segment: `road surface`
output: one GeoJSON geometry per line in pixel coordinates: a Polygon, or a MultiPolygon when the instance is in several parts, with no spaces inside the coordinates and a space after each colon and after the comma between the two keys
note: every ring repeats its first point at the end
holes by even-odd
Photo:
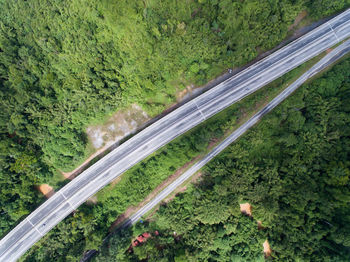
{"type": "Polygon", "coordinates": [[[230,78],[185,104],[148,127],[124,143],[78,176],[56,193],[33,212],[11,231],[0,241],[0,261],[10,262],[16,260],[51,229],[94,194],[121,174],[146,157],[175,138],[232,104],[238,101],[308,60],[350,36],[350,8],[344,12],[281,49],[230,78]]]}
{"type": "Polygon", "coordinates": [[[348,40],[336,48],[322,59],[310,69],[294,82],[283,91],[267,105],[236,130],[202,159],[196,163],[177,179],[169,185],[154,198],[129,218],[122,226],[123,229],[139,221],[141,217],[147,213],[169,195],[178,187],[187,180],[227,147],[245,133],[250,128],[258,122],[264,115],[268,113],[284,100],[307,80],[346,54],[350,52],[350,40],[348,40]]]}

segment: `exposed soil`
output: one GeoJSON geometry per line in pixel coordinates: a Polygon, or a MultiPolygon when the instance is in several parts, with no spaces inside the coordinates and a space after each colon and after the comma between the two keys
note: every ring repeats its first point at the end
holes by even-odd
{"type": "MultiPolygon", "coordinates": [[[[187,186],[183,186],[183,187],[176,188],[172,193],[172,194],[167,197],[164,200],[163,198],[163,203],[167,204],[168,203],[172,201],[176,196],[178,194],[186,191],[187,190],[187,186]]],[[[153,212],[151,216],[153,216],[154,213],[153,212]]],[[[157,210],[156,208],[155,212],[157,210]]]]}
{"type": "Polygon", "coordinates": [[[271,256],[272,251],[269,243],[267,239],[263,244],[263,248],[265,257],[267,257],[271,256]]]}
{"type": "Polygon", "coordinates": [[[197,183],[199,178],[203,175],[202,174],[201,172],[197,172],[196,174],[192,176],[191,181],[191,183],[197,183]]]}
{"type": "Polygon", "coordinates": [[[70,172],[61,172],[66,179],[72,179],[83,171],[94,158],[102,154],[107,150],[113,146],[118,146],[119,142],[124,138],[129,135],[134,133],[141,127],[150,119],[146,112],[141,109],[138,105],[134,104],[129,108],[125,110],[121,110],[117,112],[112,116],[104,123],[99,125],[89,126],[86,130],[87,135],[90,142],[93,147],[96,151],[88,158],[77,168],[70,172]]]}
{"type": "Polygon", "coordinates": [[[55,192],[53,188],[54,187],[52,187],[47,184],[40,184],[42,185],[38,186],[38,190],[47,198],[50,198],[55,192]]]}
{"type": "Polygon", "coordinates": [[[95,149],[99,149],[111,146],[113,144],[117,143],[125,137],[131,134],[136,131],[138,127],[139,127],[149,120],[149,116],[138,105],[134,104],[127,110],[121,110],[117,112],[109,119],[104,124],[100,125],[89,126],[86,131],[89,139],[95,149]]]}
{"type": "Polygon", "coordinates": [[[252,208],[250,204],[248,203],[242,203],[244,204],[240,204],[240,209],[243,214],[250,216],[252,216],[252,208]]]}
{"type": "MultiPolygon", "coordinates": [[[[167,186],[177,179],[188,167],[198,160],[200,156],[198,156],[189,162],[188,162],[183,166],[177,170],[176,171],[175,173],[170,176],[153,190],[138,206],[131,206],[122,214],[114,221],[109,230],[110,232],[114,230],[117,226],[130,216],[139,209],[141,208],[148,202],[152,199],[162,190],[167,186]]],[[[183,189],[181,190],[185,190],[187,188],[183,189]]]]}

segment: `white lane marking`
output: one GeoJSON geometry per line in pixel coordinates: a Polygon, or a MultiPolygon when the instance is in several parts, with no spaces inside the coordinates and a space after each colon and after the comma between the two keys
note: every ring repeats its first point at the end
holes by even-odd
{"type": "Polygon", "coordinates": [[[200,113],[204,121],[206,120],[206,119],[202,112],[199,108],[196,102],[195,103],[195,99],[192,100],[192,101],[195,105],[197,108],[197,109],[200,113]]]}
{"type": "Polygon", "coordinates": [[[70,202],[68,198],[63,194],[61,190],[57,191],[60,193],[70,206],[74,212],[75,209],[71,203],[70,202]]]}
{"type": "Polygon", "coordinates": [[[138,212],[131,216],[129,222],[126,223],[125,226],[136,223],[141,217],[154,207],[173,191],[175,187],[176,188],[180,185],[195,173],[202,167],[242,135],[250,128],[258,122],[259,118],[270,112],[303,84],[306,80],[310,78],[310,73],[317,70],[321,68],[336,55],[344,49],[348,45],[350,45],[350,40],[342,45],[338,47],[329,54],[322,59],[283,91],[277,96],[266,106],[252,117],[245,123],[236,130],[220,144],[216,147],[207,155],[208,157],[204,158],[198,162],[194,165],[178,178],[173,183],[169,185],[163,190],[153,199],[149,202],[142,208],[138,212]],[[267,111],[263,114],[261,113],[265,110],[267,111]],[[336,50],[339,49],[340,51],[336,50]]]}
{"type": "MultiPolygon", "coordinates": [[[[316,42],[314,41],[311,42],[307,47],[309,48],[317,44],[320,40],[319,38],[316,42]]],[[[285,58],[292,56],[295,56],[301,52],[303,51],[296,51],[296,53],[292,53],[288,55],[285,58]]],[[[275,63],[273,67],[269,66],[267,72],[269,72],[275,70],[276,65],[275,63]]],[[[82,179],[86,177],[81,175],[74,180],[72,181],[78,183],[80,178],[82,179]]],[[[205,107],[206,108],[212,105],[212,102],[210,102],[206,104],[205,107]]],[[[126,146],[127,143],[124,143],[117,149],[121,149],[122,146],[126,146]]],[[[199,110],[201,114],[203,119],[206,120],[201,110],[199,110]]],[[[250,78],[248,81],[249,84],[254,78],[250,78]]],[[[248,69],[241,71],[243,72],[238,73],[238,75],[242,73],[244,72],[242,71],[246,71],[250,68],[246,68],[248,69]]],[[[229,94],[227,95],[229,95],[236,90],[231,90],[229,94]]],[[[209,92],[210,92],[216,88],[213,88],[208,91],[209,92]]],[[[247,81],[246,80],[245,85],[247,85],[247,81]]],[[[140,131],[140,133],[136,135],[136,136],[142,133],[140,131]]],[[[104,171],[106,172],[110,169],[108,169],[104,171]]],[[[237,77],[237,75],[236,75],[232,77],[237,77]]],[[[269,55],[266,59],[270,57],[269,55]]],[[[175,111],[171,113],[169,114],[171,114],[175,112],[175,111]]],[[[264,73],[266,73],[266,68],[265,71],[264,73]]],[[[96,165],[97,165],[97,163],[93,164],[96,165]]],[[[61,189],[64,190],[65,190],[65,188],[61,189]]],[[[313,33],[316,33],[314,32],[310,31],[313,33]]],[[[197,109],[198,107],[196,103],[197,109]]],[[[280,51],[279,49],[277,52],[280,51]]],[[[218,84],[221,85],[222,83],[218,84]]],[[[109,159],[105,160],[108,161],[109,159]]],[[[68,186],[66,189],[69,188],[68,186]]],[[[313,54],[309,55],[312,56],[312,55],[313,54]]],[[[260,62],[259,60],[258,64],[260,62]]],[[[148,127],[151,128],[151,127],[152,126],[148,127]]],[[[69,185],[70,184],[66,185],[69,186],[69,185]]],[[[35,209],[34,213],[36,211],[35,209]]]]}
{"type": "Polygon", "coordinates": [[[331,29],[337,39],[338,42],[340,42],[339,38],[338,37],[333,29],[333,28],[329,22],[327,22],[328,25],[331,29]]]}
{"type": "Polygon", "coordinates": [[[36,228],[36,227],[30,220],[26,218],[26,219],[38,233],[42,236],[44,235],[36,228]]]}
{"type": "MultiPolygon", "coordinates": [[[[191,101],[194,102],[198,110],[201,114],[201,117],[204,119],[202,120],[206,120],[202,112],[198,107],[197,103],[193,100],[191,101]]],[[[318,44],[319,41],[320,43],[320,39],[319,38],[316,42],[314,41],[308,46],[309,48],[318,44]]],[[[209,107],[214,102],[209,102],[209,103],[205,105],[205,108],[209,107]]],[[[297,52],[293,54],[295,57],[296,54],[301,52],[302,51],[297,51],[297,52]]],[[[307,57],[312,57],[313,55],[313,53],[312,53],[307,57]]],[[[272,71],[273,68],[270,68],[270,69],[266,71],[272,71]]],[[[98,177],[92,180],[98,180],[98,177]]],[[[87,187],[90,183],[91,184],[92,181],[86,185],[87,187]]],[[[70,205],[72,207],[73,205],[67,201],[70,205]]],[[[79,192],[81,192],[84,190],[80,189],[79,192]]],[[[78,206],[80,205],[80,203],[79,201],[79,204],[75,204],[78,206]]],[[[251,78],[249,82],[252,82],[252,80],[251,78]]],[[[231,89],[230,94],[233,93],[231,89]]],[[[66,199],[68,199],[65,196],[63,197],[66,199]]],[[[264,81],[264,83],[267,82],[269,81],[264,81]]],[[[58,191],[61,193],[62,193],[62,191],[58,191]]],[[[80,201],[83,202],[86,200],[82,200],[84,201],[80,201]]],[[[154,138],[150,140],[150,141],[154,139],[154,138]]],[[[99,186],[102,187],[103,185],[99,186]]],[[[276,67],[276,66],[277,65],[273,66],[276,67]]],[[[240,100],[242,98],[241,96],[240,100]]],[[[223,106],[226,107],[226,106],[227,105],[223,106]]],[[[107,171],[108,170],[104,171],[107,172],[107,171]]],[[[255,80],[255,77],[254,78],[255,80]]],[[[74,211],[74,208],[73,209],[74,211]]]]}

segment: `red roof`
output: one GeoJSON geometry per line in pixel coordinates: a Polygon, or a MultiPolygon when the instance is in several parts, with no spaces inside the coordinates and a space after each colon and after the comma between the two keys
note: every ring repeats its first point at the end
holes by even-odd
{"type": "Polygon", "coordinates": [[[144,233],[140,235],[132,242],[132,246],[136,246],[141,243],[145,241],[152,236],[151,235],[151,234],[147,232],[144,233]]]}

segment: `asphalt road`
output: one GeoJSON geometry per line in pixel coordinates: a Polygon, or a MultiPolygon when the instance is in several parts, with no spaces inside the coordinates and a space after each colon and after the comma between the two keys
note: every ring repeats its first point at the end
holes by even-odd
{"type": "Polygon", "coordinates": [[[129,218],[122,226],[123,229],[139,221],[141,217],[147,213],[169,195],[178,187],[187,180],[227,147],[241,136],[259,121],[264,115],[268,113],[284,100],[307,80],[346,54],[350,52],[350,40],[348,40],[336,48],[322,59],[299,78],[284,90],[267,105],[243,124],[201,160],[197,162],[177,179],[163,190],[154,198],[129,218]]]}
{"type": "Polygon", "coordinates": [[[51,229],[94,194],[110,182],[137,163],[172,140],[225,108],[257,90],[263,86],[334,45],[350,36],[350,8],[341,14],[267,57],[228,79],[201,95],[185,104],[148,127],[124,143],[85,171],[52,196],[11,231],[0,241],[0,261],[15,261],[35,243],[51,229]]]}

